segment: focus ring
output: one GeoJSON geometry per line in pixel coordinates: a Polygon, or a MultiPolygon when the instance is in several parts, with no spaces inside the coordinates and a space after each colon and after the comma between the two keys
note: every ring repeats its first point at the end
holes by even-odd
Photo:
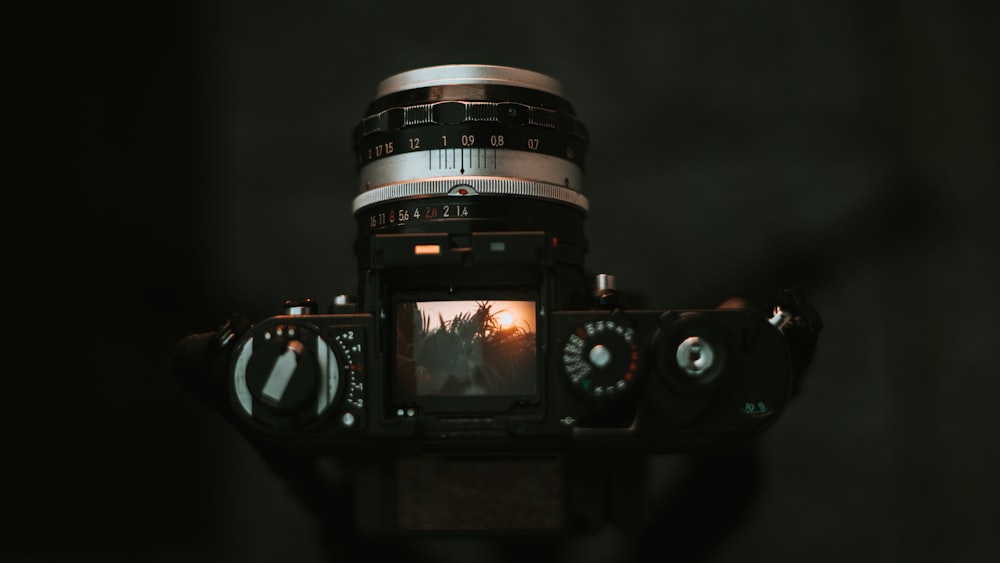
{"type": "Polygon", "coordinates": [[[524,197],[553,201],[585,211],[588,203],[581,193],[581,179],[589,138],[587,128],[576,116],[571,104],[563,97],[558,83],[543,75],[513,68],[476,65],[459,65],[420,69],[388,78],[353,131],[353,142],[361,194],[355,199],[354,212],[388,201],[451,195],[451,188],[471,189],[471,194],[524,197]]]}
{"type": "Polygon", "coordinates": [[[359,141],[369,135],[394,132],[407,127],[430,125],[454,125],[458,124],[491,123],[549,128],[559,130],[584,142],[588,141],[588,133],[583,123],[573,115],[564,112],[513,102],[480,102],[444,101],[404,107],[391,108],[364,118],[356,129],[355,138],[359,141]]]}

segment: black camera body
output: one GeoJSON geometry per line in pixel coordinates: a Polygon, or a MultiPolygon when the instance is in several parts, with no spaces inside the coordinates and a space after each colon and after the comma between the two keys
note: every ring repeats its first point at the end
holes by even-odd
{"type": "Polygon", "coordinates": [[[640,491],[643,481],[632,474],[650,454],[724,448],[745,442],[775,423],[795,393],[821,327],[820,319],[798,292],[778,291],[765,308],[741,304],[711,309],[630,309],[614,275],[589,275],[583,265],[588,245],[583,226],[589,207],[580,187],[589,133],[553,79],[524,69],[484,65],[447,65],[407,71],[386,79],[354,132],[360,191],[354,201],[358,294],[336,296],[323,313],[312,299],[288,300],[281,314],[252,323],[231,322],[207,339],[194,334],[178,347],[183,357],[202,354],[210,366],[179,364],[178,376],[239,428],[279,473],[301,490],[303,500],[331,519],[341,517],[341,504],[323,501],[322,460],[337,460],[352,467],[351,491],[358,528],[367,532],[424,533],[566,530],[601,521],[624,487],[640,491]]]}
{"type": "MultiPolygon", "coordinates": [[[[736,442],[755,435],[774,423],[793,394],[794,371],[784,335],[764,317],[742,308],[699,310],[628,310],[611,276],[597,276],[594,290],[581,303],[574,291],[571,301],[586,308],[567,308],[566,284],[555,263],[560,244],[546,231],[468,232],[469,245],[453,246],[457,233],[372,234],[373,252],[382,256],[380,267],[368,272],[376,296],[366,308],[345,298],[320,315],[310,300],[288,301],[284,315],[268,318],[250,328],[235,346],[230,377],[232,402],[248,430],[277,443],[333,454],[355,449],[397,453],[486,451],[564,451],[619,448],[658,452],[736,442]],[[439,250],[424,256],[412,249],[438,246],[439,250]]],[[[448,200],[420,202],[421,208],[455,206],[448,200]]]]}

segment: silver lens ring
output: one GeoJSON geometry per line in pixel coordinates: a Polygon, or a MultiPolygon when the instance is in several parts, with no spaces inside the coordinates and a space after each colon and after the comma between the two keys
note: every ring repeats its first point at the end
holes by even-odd
{"type": "Polygon", "coordinates": [[[365,192],[355,198],[353,208],[355,213],[362,209],[382,202],[438,196],[454,196],[458,197],[477,196],[500,196],[529,197],[555,201],[574,206],[584,211],[588,211],[588,202],[585,196],[572,190],[551,185],[514,179],[498,178],[439,178],[435,180],[411,182],[385,186],[373,191],[365,192]]]}
{"type": "Polygon", "coordinates": [[[491,65],[461,64],[428,67],[402,72],[384,79],[377,87],[376,97],[383,97],[400,91],[437,86],[462,85],[481,85],[488,84],[513,86],[547,92],[556,96],[562,96],[562,88],[560,83],[547,75],[519,68],[491,65]]]}

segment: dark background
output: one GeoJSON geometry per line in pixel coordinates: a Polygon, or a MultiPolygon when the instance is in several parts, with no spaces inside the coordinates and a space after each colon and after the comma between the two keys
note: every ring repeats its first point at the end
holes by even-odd
{"type": "MultiPolygon", "coordinates": [[[[592,134],[584,191],[591,201],[589,269],[614,273],[636,303],[656,308],[713,306],[735,292],[759,296],[791,283],[802,286],[827,323],[804,393],[760,443],[761,486],[743,519],[700,552],[705,561],[987,561],[1000,552],[998,336],[998,182],[996,9],[974,2],[653,2],[615,5],[529,2],[434,4],[388,1],[359,3],[178,2],[52,10],[28,51],[55,55],[35,70],[58,84],[50,91],[69,115],[40,135],[70,179],[38,194],[37,222],[8,236],[14,260],[24,259],[17,300],[45,318],[43,328],[12,321],[11,367],[3,396],[5,493],[0,559],[8,561],[323,561],[323,553],[310,517],[232,428],[178,388],[167,358],[180,336],[213,329],[233,310],[253,318],[275,314],[286,297],[310,296],[322,303],[356,288],[351,201],[356,191],[350,133],[383,77],[412,68],[447,63],[485,63],[526,67],[557,78],[592,134]]],[[[568,543],[562,555],[578,561],[616,561],[633,550],[626,539],[609,533],[568,543]]],[[[499,560],[494,544],[454,541],[417,547],[432,560],[499,560]]],[[[683,538],[659,530],[663,560],[676,557],[683,538]]],[[[705,528],[721,528],[708,511],[695,515],[705,528]]]]}

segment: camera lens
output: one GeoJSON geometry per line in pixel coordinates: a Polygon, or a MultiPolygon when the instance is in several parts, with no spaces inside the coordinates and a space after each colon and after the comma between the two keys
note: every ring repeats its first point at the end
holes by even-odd
{"type": "Polygon", "coordinates": [[[387,202],[444,196],[503,196],[550,201],[586,212],[588,202],[581,192],[583,164],[588,139],[586,128],[577,118],[571,105],[562,95],[561,85],[549,76],[524,69],[490,65],[443,65],[412,70],[391,76],[379,84],[375,98],[353,133],[360,189],[352,207],[355,213],[387,202]]]}
{"type": "Polygon", "coordinates": [[[389,76],[378,85],[375,96],[353,132],[360,190],[352,204],[359,231],[355,247],[362,284],[362,310],[381,311],[392,298],[406,303],[446,299],[430,293],[447,285],[450,289],[446,300],[475,301],[531,290],[532,296],[523,298],[547,309],[579,307],[584,295],[583,262],[588,244],[582,228],[589,207],[581,187],[588,134],[555,79],[533,71],[494,65],[444,65],[416,69],[389,76]]]}

